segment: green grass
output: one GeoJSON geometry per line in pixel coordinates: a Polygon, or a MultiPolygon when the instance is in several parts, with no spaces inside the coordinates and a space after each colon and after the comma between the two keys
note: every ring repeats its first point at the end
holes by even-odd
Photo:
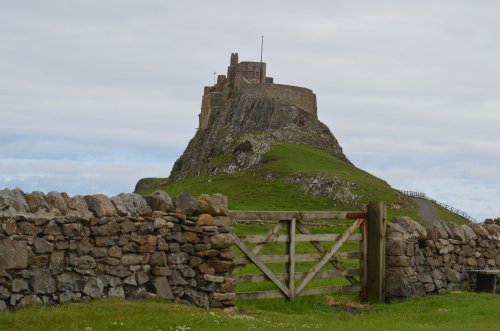
{"type": "MultiPolygon", "coordinates": [[[[367,330],[431,330],[448,331],[499,330],[500,320],[500,296],[492,294],[481,294],[464,292],[412,299],[402,303],[393,304],[372,305],[350,312],[341,307],[333,307],[325,303],[325,297],[302,297],[293,302],[286,302],[282,300],[265,300],[238,302],[239,312],[228,313],[215,309],[204,309],[157,300],[128,301],[113,299],[99,300],[82,304],[75,303],[52,307],[34,307],[12,312],[0,312],[0,330],[57,330],[74,331],[157,330],[215,330],[219,331],[230,330],[367,330]]],[[[354,294],[334,295],[335,302],[357,305],[357,298],[354,294]]]]}
{"type": "MultiPolygon", "coordinates": [[[[229,197],[229,208],[233,210],[359,210],[362,206],[370,201],[381,200],[390,203],[398,203],[403,207],[398,210],[388,209],[389,217],[404,215],[409,216],[419,221],[420,219],[410,200],[402,196],[382,180],[362,170],[344,162],[314,147],[307,145],[287,144],[289,145],[277,145],[264,156],[265,162],[260,168],[239,173],[207,177],[203,176],[193,177],[168,185],[159,186],[155,185],[145,185],[139,193],[145,195],[152,193],[156,189],[163,189],[173,196],[183,191],[188,191],[195,196],[205,193],[221,193],[229,197]],[[328,198],[309,195],[301,192],[297,185],[286,183],[286,177],[301,174],[310,176],[319,175],[324,175],[337,178],[345,182],[355,183],[357,188],[353,189],[353,193],[359,195],[360,199],[356,205],[340,205],[328,198]],[[272,179],[265,178],[272,173],[272,179]]],[[[220,155],[213,161],[220,167],[227,159],[227,155],[220,155]]]]}

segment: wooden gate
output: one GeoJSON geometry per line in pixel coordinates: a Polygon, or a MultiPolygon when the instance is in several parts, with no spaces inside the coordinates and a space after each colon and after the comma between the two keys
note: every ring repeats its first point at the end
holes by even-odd
{"type": "Polygon", "coordinates": [[[275,221],[274,226],[265,235],[244,235],[236,237],[235,244],[244,255],[234,258],[237,266],[232,273],[239,283],[255,283],[267,281],[271,281],[277,289],[267,291],[237,292],[238,300],[284,297],[291,300],[298,296],[325,294],[352,291],[359,291],[372,302],[381,302],[383,294],[383,284],[384,272],[378,269],[385,269],[385,247],[380,247],[385,241],[380,233],[385,217],[385,207],[380,203],[374,203],[369,206],[369,212],[231,212],[231,218],[235,220],[256,221],[275,221]],[[342,233],[311,233],[308,227],[308,221],[316,221],[327,220],[352,220],[342,233]],[[340,277],[346,278],[349,284],[343,285],[315,287],[308,286],[313,279],[331,279],[340,277]],[[263,248],[270,243],[283,243],[286,249],[285,253],[280,255],[259,255],[263,248]],[[309,243],[317,253],[301,254],[296,253],[297,243],[309,243]],[[353,252],[338,251],[348,241],[359,241],[359,251],[353,252]],[[254,264],[262,273],[260,274],[240,274],[240,270],[247,264],[254,264]],[[359,266],[356,270],[347,268],[341,262],[347,259],[359,259],[359,266]],[[307,271],[297,272],[296,265],[302,262],[313,262],[312,266],[307,271]],[[285,272],[273,272],[269,266],[278,263],[286,263],[285,272]],[[368,248],[370,232],[376,240],[372,240],[373,252],[368,248]],[[368,262],[369,258],[378,259],[377,263],[371,263],[371,271],[368,262]],[[373,293],[380,293],[376,297],[373,293]]]}

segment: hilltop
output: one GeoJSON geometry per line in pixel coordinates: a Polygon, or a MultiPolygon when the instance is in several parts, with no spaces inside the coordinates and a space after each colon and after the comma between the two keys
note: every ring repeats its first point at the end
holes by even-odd
{"type": "MultiPolygon", "coordinates": [[[[266,76],[266,64],[259,62],[238,62],[238,54],[233,52],[227,75],[219,75],[216,85],[205,87],[199,119],[199,128],[184,152],[175,163],[169,177],[161,179],[142,179],[137,183],[135,191],[145,195],[159,188],[173,195],[185,190],[194,194],[209,193],[222,193],[228,196],[230,209],[291,210],[359,209],[369,201],[382,200],[387,202],[390,215],[408,215],[420,221],[415,203],[383,180],[354,166],[344,153],[337,139],[327,126],[318,119],[316,97],[311,89],[274,83],[274,79],[266,76]]],[[[452,215],[440,208],[440,216],[448,220],[452,215]]]]}

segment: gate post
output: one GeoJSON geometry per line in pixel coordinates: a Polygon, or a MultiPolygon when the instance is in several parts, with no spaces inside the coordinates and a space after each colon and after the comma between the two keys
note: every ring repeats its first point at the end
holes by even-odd
{"type": "Polygon", "coordinates": [[[367,298],[369,303],[384,303],[385,299],[385,266],[386,244],[386,207],[384,202],[370,202],[368,206],[368,242],[367,246],[368,250],[367,255],[367,277],[366,281],[367,291],[367,298]]]}

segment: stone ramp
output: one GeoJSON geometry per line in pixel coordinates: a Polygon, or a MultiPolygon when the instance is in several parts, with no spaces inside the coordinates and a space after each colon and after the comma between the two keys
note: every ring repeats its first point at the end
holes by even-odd
{"type": "Polygon", "coordinates": [[[425,221],[431,223],[435,221],[439,221],[440,219],[436,209],[432,203],[432,202],[426,199],[419,198],[415,198],[413,197],[412,199],[418,207],[420,217],[425,221]]]}

